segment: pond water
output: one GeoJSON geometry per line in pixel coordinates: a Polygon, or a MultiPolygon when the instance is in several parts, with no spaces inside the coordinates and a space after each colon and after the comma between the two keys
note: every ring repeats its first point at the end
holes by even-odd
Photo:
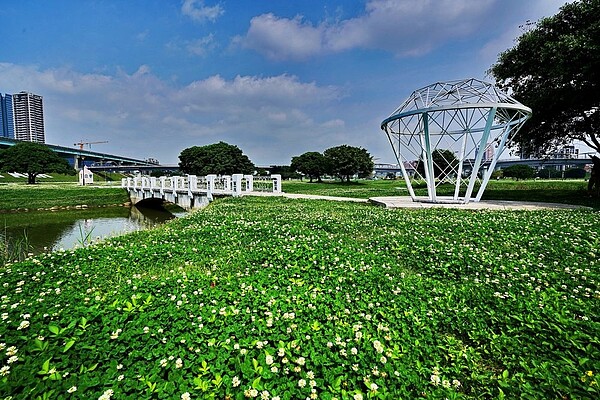
{"type": "Polygon", "coordinates": [[[150,228],[182,215],[186,212],[178,208],[172,209],[157,209],[134,207],[113,207],[73,210],[15,213],[0,214],[0,222],[3,236],[8,243],[26,242],[30,248],[30,252],[35,254],[62,249],[69,249],[87,244],[91,240],[95,241],[101,239],[126,233],[150,228]]]}

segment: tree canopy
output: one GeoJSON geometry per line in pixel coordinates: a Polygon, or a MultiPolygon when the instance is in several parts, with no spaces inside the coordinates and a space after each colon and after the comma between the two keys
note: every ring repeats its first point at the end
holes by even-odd
{"type": "Polygon", "coordinates": [[[506,177],[516,178],[517,180],[522,179],[532,179],[535,175],[535,170],[531,167],[527,165],[521,164],[517,164],[503,169],[503,176],[506,177]]]}
{"type": "Polygon", "coordinates": [[[328,161],[324,155],[318,152],[306,152],[299,156],[293,157],[291,161],[291,166],[292,170],[297,171],[309,177],[311,183],[315,178],[321,183],[321,177],[328,172],[328,161]]]}
{"type": "Polygon", "coordinates": [[[3,171],[11,171],[28,174],[28,184],[35,184],[37,175],[44,173],[58,173],[71,174],[75,172],[66,160],[60,156],[46,145],[32,142],[20,142],[4,150],[0,154],[0,164],[3,171]]]}
{"type": "Polygon", "coordinates": [[[373,171],[374,164],[372,157],[367,150],[363,148],[344,145],[330,148],[324,151],[324,156],[328,164],[329,173],[337,176],[343,181],[349,182],[352,176],[357,174],[361,177],[368,177],[373,171]]]}
{"type": "MultiPolygon", "coordinates": [[[[436,149],[432,151],[431,155],[433,163],[434,174],[435,178],[444,179],[445,177],[454,173],[458,167],[459,161],[455,154],[451,150],[445,149],[436,149]]],[[[425,177],[425,164],[420,159],[415,170],[423,177],[425,177]]]]}
{"type": "Polygon", "coordinates": [[[531,154],[540,151],[547,151],[577,138],[596,150],[600,151],[600,17],[600,0],[581,0],[563,5],[557,14],[534,23],[527,24],[527,29],[517,40],[516,45],[500,54],[498,60],[489,71],[495,78],[500,87],[512,91],[512,96],[534,110],[532,117],[519,132],[515,140],[524,152],[531,154]]]}
{"type": "Polygon", "coordinates": [[[254,172],[255,166],[245,154],[237,146],[222,142],[204,146],[194,146],[183,150],[179,156],[180,161],[179,166],[181,171],[188,174],[199,175],[207,175],[211,174],[222,175],[230,175],[238,173],[249,174],[254,172]]]}

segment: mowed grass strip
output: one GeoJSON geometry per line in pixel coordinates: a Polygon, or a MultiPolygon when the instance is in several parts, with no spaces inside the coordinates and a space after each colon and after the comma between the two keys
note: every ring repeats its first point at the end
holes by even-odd
{"type": "Polygon", "coordinates": [[[0,210],[31,209],[73,206],[81,205],[96,206],[120,204],[127,202],[129,198],[127,192],[123,189],[119,187],[98,187],[88,186],[84,187],[73,184],[64,184],[25,185],[18,184],[4,185],[0,186],[0,210]]]}
{"type": "Polygon", "coordinates": [[[1,269],[0,395],[14,398],[117,398],[121,399],[180,398],[361,399],[598,398],[600,310],[599,267],[600,220],[596,212],[579,211],[505,212],[447,210],[388,210],[362,204],[247,197],[218,200],[205,209],[152,230],[125,235],[88,248],[45,255],[1,269]]]}

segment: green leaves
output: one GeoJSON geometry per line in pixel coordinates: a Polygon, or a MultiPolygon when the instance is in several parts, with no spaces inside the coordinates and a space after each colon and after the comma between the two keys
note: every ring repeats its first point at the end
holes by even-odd
{"type": "Polygon", "coordinates": [[[186,392],[193,398],[245,398],[246,394],[258,397],[307,398],[314,389],[320,398],[351,398],[360,392],[364,398],[500,398],[559,398],[563,392],[578,398],[589,398],[597,372],[593,360],[600,359],[595,316],[599,313],[596,295],[599,263],[596,250],[587,248],[600,239],[600,224],[594,212],[464,212],[448,210],[398,211],[341,203],[241,198],[215,202],[212,206],[154,230],[113,239],[98,247],[45,255],[0,270],[5,297],[0,333],[4,347],[0,353],[0,368],[8,365],[9,353],[15,355],[1,388],[4,395],[16,397],[26,389],[30,399],[77,386],[77,393],[96,399],[111,389],[115,398],[180,398],[186,392]],[[30,323],[26,329],[15,330],[25,318],[30,323]]]}

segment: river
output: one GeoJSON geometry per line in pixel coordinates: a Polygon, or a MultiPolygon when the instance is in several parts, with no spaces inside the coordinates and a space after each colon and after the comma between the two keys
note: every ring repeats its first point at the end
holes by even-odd
{"type": "Polygon", "coordinates": [[[185,211],[178,208],[172,209],[153,209],[132,207],[116,207],[94,208],[79,210],[67,210],[0,214],[0,223],[5,243],[20,244],[27,243],[30,252],[35,254],[62,249],[70,249],[93,241],[134,231],[147,229],[163,223],[178,216],[184,215],[185,211]]]}

